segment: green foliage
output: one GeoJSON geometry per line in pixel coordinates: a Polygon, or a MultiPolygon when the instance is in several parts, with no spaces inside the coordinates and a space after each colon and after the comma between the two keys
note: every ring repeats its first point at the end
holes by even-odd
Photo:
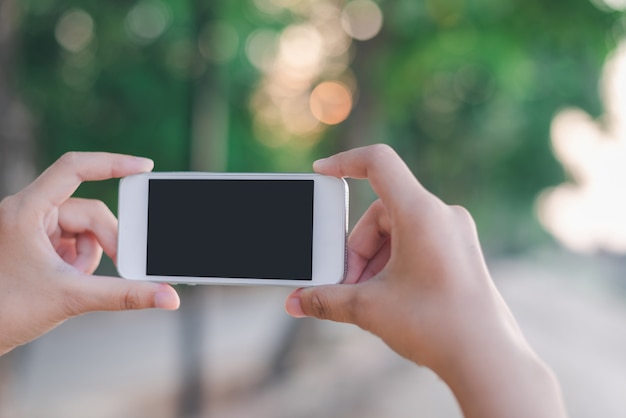
{"type": "MultiPolygon", "coordinates": [[[[353,43],[351,69],[357,80],[356,106],[346,122],[327,129],[316,147],[269,146],[257,141],[249,98],[262,77],[246,58],[246,42],[256,29],[279,31],[302,17],[285,9],[275,14],[260,12],[251,0],[222,1],[144,0],[80,1],[24,0],[18,82],[38,122],[40,157],[42,168],[67,150],[99,150],[137,154],[155,158],[158,170],[182,170],[190,168],[193,105],[203,93],[218,92],[228,110],[225,134],[226,168],[233,171],[309,170],[311,159],[353,146],[377,142],[389,142],[404,157],[424,184],[448,202],[466,205],[476,217],[487,244],[505,250],[517,250],[545,238],[532,218],[533,200],[544,187],[563,181],[564,173],[549,149],[550,118],[562,107],[577,106],[596,116],[603,112],[596,88],[604,58],[624,34],[623,14],[598,10],[589,0],[399,0],[378,2],[385,18],[382,32],[373,40],[353,43]],[[59,20],[73,7],[86,11],[93,20],[93,39],[79,52],[66,51],[57,40],[59,20]],[[153,39],[138,39],[129,28],[129,14],[140,5],[164,4],[168,21],[163,33],[153,39]],[[235,46],[233,57],[213,62],[197,53],[199,41],[221,46],[228,40],[235,46]],[[217,22],[234,29],[232,40],[212,27],[217,22]]],[[[85,189],[84,194],[115,203],[115,183],[108,182],[85,189]]]]}
{"type": "MultiPolygon", "coordinates": [[[[38,123],[38,142],[41,167],[45,167],[65,152],[72,150],[120,152],[145,156],[155,159],[158,170],[180,170],[188,168],[190,132],[190,84],[184,60],[193,60],[183,52],[193,35],[193,23],[189,3],[170,1],[167,5],[168,30],[153,42],[134,39],[129,35],[128,15],[135,3],[127,1],[69,1],[23,3],[22,39],[19,81],[23,94],[35,115],[38,123]],[[58,42],[60,21],[71,10],[83,10],[92,18],[92,38],[85,47],[77,51],[68,51],[58,42]]],[[[101,198],[112,204],[116,201],[116,190],[113,181],[86,185],[82,188],[84,195],[101,198]]],[[[81,31],[79,23],[66,30],[81,31]]]]}
{"type": "Polygon", "coordinates": [[[550,120],[558,110],[567,106],[578,106],[597,116],[602,110],[597,91],[597,83],[605,56],[615,45],[615,40],[607,36],[607,30],[620,20],[620,15],[601,12],[586,0],[561,2],[531,1],[491,1],[433,0],[421,2],[385,2],[386,28],[372,48],[361,72],[361,88],[369,88],[376,99],[376,119],[364,123],[383,126],[384,137],[371,139],[392,143],[409,162],[423,183],[446,201],[467,206],[476,218],[483,237],[502,250],[514,250],[544,238],[533,218],[534,199],[541,190],[564,180],[563,171],[552,155],[549,143],[550,120]]]}

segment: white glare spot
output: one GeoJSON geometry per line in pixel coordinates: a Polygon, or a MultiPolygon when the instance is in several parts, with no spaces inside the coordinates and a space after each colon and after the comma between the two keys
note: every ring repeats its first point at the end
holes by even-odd
{"type": "Polygon", "coordinates": [[[171,17],[169,10],[165,4],[157,0],[142,0],[133,7],[128,14],[126,20],[127,29],[132,38],[140,43],[149,43],[153,41],[164,33],[170,23],[171,17]]]}
{"type": "Polygon", "coordinates": [[[285,29],[280,38],[280,55],[283,62],[294,68],[312,69],[310,67],[316,67],[320,60],[322,55],[322,39],[317,29],[309,25],[299,25],[297,26],[291,26],[285,29]]]}
{"type": "Polygon", "coordinates": [[[94,35],[94,22],[90,15],[84,11],[79,9],[72,9],[63,14],[57,23],[55,30],[55,36],[58,43],[69,52],[78,52],[84,49],[91,41],[94,35]]]}
{"type": "Polygon", "coordinates": [[[378,34],[382,27],[383,20],[383,16],[382,12],[377,4],[370,0],[356,0],[349,3],[344,9],[342,13],[342,26],[346,32],[355,39],[363,41],[371,39],[378,34]]]}
{"type": "Polygon", "coordinates": [[[626,94],[623,90],[626,83],[626,43],[623,43],[605,65],[602,82],[604,103],[607,113],[600,124],[580,109],[567,109],[558,114],[552,122],[551,134],[555,155],[573,177],[574,182],[563,184],[542,193],[538,200],[538,215],[544,227],[566,246],[578,251],[591,252],[601,249],[622,253],[626,252],[626,109],[626,94]]]}
{"type": "Polygon", "coordinates": [[[626,0],[594,0],[591,2],[598,3],[599,3],[598,6],[605,6],[612,10],[621,11],[626,9],[626,0]]]}

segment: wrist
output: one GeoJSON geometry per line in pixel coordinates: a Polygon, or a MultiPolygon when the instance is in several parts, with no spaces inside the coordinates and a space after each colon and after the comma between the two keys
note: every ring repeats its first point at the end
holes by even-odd
{"type": "Polygon", "coordinates": [[[522,417],[549,418],[567,417],[558,380],[552,371],[534,352],[524,340],[513,339],[501,344],[495,344],[490,348],[486,347],[479,353],[466,352],[441,370],[435,370],[443,380],[447,383],[457,399],[466,418],[475,417],[485,418],[506,416],[512,418],[522,417]]]}

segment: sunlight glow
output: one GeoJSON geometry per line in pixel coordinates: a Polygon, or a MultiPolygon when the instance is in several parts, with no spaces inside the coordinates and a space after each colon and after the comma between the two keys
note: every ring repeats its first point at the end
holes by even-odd
{"type": "Polygon", "coordinates": [[[607,114],[597,122],[580,109],[565,109],[554,118],[551,130],[552,142],[555,154],[570,174],[573,181],[543,192],[538,199],[538,215],[544,227],[566,246],[574,250],[585,252],[604,250],[626,254],[626,41],[608,60],[605,66],[601,86],[607,114]]]}
{"type": "Polygon", "coordinates": [[[257,30],[247,38],[245,48],[246,56],[252,65],[261,72],[261,78],[257,88],[251,97],[250,104],[254,118],[253,126],[258,140],[268,146],[275,147],[288,145],[303,148],[315,145],[329,125],[335,125],[345,120],[352,110],[354,99],[358,94],[357,83],[349,67],[351,59],[353,39],[366,40],[376,35],[382,27],[382,13],[377,4],[369,0],[356,0],[348,2],[346,6],[333,0],[251,0],[263,19],[281,19],[290,14],[295,22],[277,31],[275,27],[257,30]]]}

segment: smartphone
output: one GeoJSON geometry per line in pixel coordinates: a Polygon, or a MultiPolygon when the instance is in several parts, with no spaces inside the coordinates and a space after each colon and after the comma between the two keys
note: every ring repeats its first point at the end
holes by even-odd
{"type": "Polygon", "coordinates": [[[117,267],[122,278],[173,283],[200,284],[267,285],[310,286],[337,283],[344,278],[346,266],[346,242],[348,219],[348,186],[344,179],[316,174],[248,173],[207,173],[178,172],[174,173],[146,173],[127,177],[120,180],[118,213],[119,223],[117,267]]]}

